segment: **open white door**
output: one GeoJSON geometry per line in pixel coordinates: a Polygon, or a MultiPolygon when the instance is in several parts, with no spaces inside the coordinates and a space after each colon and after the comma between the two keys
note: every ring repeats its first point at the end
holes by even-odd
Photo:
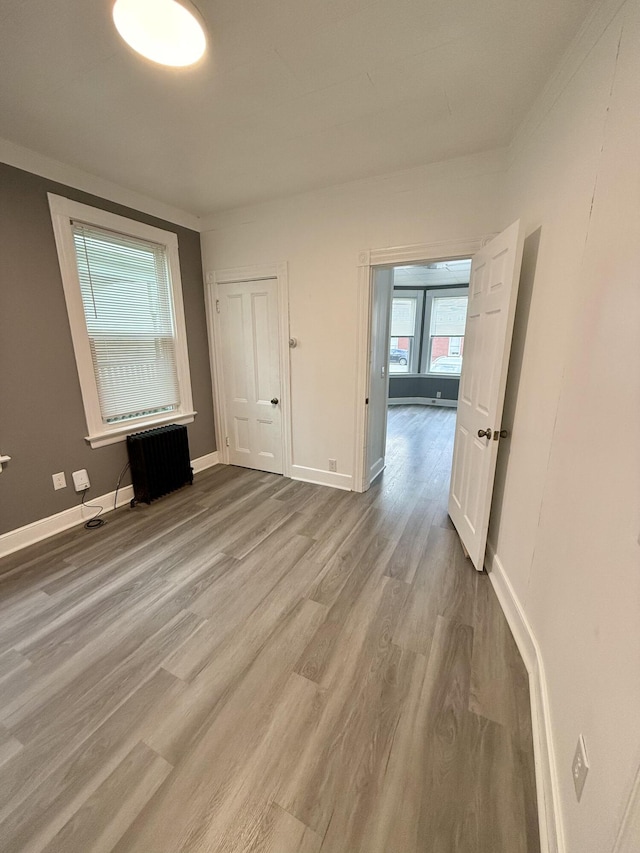
{"type": "Polygon", "coordinates": [[[389,381],[388,375],[390,318],[393,283],[393,271],[389,269],[379,269],[374,272],[371,288],[371,313],[369,351],[368,401],[367,412],[365,480],[364,488],[367,489],[384,468],[387,424],[387,408],[389,381]]]}
{"type": "Polygon", "coordinates": [[[222,386],[225,440],[230,464],[281,474],[283,470],[280,361],[279,357],[280,343],[278,316],[278,283],[276,278],[218,283],[219,326],[221,335],[222,386]]]}
{"type": "Polygon", "coordinates": [[[523,235],[518,220],[475,254],[472,261],[462,372],[461,376],[448,511],[473,565],[481,572],[483,567],[509,358],[523,247],[523,235]]]}

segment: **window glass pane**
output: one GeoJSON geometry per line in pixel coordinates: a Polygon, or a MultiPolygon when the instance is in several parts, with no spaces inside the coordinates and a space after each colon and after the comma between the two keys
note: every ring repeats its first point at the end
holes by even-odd
{"type": "Polygon", "coordinates": [[[405,336],[401,337],[390,337],[389,370],[390,373],[408,373],[411,365],[414,351],[415,341],[413,336],[405,336]]]}
{"type": "Polygon", "coordinates": [[[449,343],[452,338],[444,337],[435,337],[431,339],[431,344],[429,364],[429,372],[443,374],[460,374],[462,363],[462,351],[464,338],[459,339],[461,343],[459,354],[453,355],[449,355],[449,343]]]}
{"type": "Polygon", "coordinates": [[[446,375],[459,375],[461,371],[468,296],[440,296],[433,298],[431,321],[428,372],[446,375]]]}
{"type": "Polygon", "coordinates": [[[177,371],[174,322],[169,272],[165,246],[114,233],[81,223],[72,223],[81,292],[103,423],[114,423],[133,418],[177,409],[180,405],[177,371]]]}
{"type": "Polygon", "coordinates": [[[464,339],[463,337],[450,337],[448,340],[448,356],[460,356],[462,353],[462,343],[464,339]]]}
{"type": "Polygon", "coordinates": [[[415,340],[418,299],[414,296],[394,296],[392,301],[391,332],[389,358],[389,373],[406,373],[411,372],[417,344],[415,340]]]}

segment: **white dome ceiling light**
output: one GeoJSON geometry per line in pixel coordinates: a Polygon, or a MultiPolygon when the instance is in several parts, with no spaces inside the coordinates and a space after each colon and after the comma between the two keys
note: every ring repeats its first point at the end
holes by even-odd
{"type": "Polygon", "coordinates": [[[175,67],[182,67],[194,64],[203,56],[206,46],[206,37],[199,13],[188,0],[116,0],[113,7],[113,20],[120,35],[132,48],[145,57],[159,64],[175,67]]]}

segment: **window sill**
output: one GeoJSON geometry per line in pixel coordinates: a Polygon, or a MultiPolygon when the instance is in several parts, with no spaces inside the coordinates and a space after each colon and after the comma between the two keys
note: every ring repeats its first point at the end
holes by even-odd
{"type": "Polygon", "coordinates": [[[127,423],[110,430],[84,437],[92,448],[97,448],[126,440],[127,435],[155,427],[171,423],[186,424],[194,421],[195,416],[198,412],[192,411],[158,418],[148,419],[127,423]]]}

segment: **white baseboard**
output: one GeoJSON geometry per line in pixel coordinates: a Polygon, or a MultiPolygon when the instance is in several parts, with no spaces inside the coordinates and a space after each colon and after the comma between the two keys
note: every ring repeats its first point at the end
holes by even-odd
{"type": "Polygon", "coordinates": [[[344,490],[352,490],[353,480],[353,476],[304,466],[296,465],[291,465],[291,478],[293,479],[320,485],[325,485],[344,490]]]}
{"type": "Polygon", "coordinates": [[[538,809],[540,832],[541,853],[566,853],[562,826],[557,769],[551,726],[550,709],[543,661],[541,652],[524,610],[492,545],[488,543],[485,564],[490,579],[526,667],[529,675],[529,681],[538,809]]]}
{"type": "MultiPolygon", "coordinates": [[[[115,490],[98,497],[86,498],[89,502],[88,506],[77,505],[51,516],[43,518],[19,528],[0,535],[0,558],[75,526],[83,523],[97,513],[94,505],[103,507],[106,514],[114,509],[115,490]]],[[[195,474],[218,463],[218,451],[192,460],[191,464],[195,474]]],[[[119,488],[117,499],[117,508],[129,502],[133,496],[133,487],[129,485],[119,488]]]]}
{"type": "Polygon", "coordinates": [[[196,474],[208,468],[219,464],[219,454],[218,450],[197,458],[191,461],[191,464],[194,474],[196,474]]]}
{"type": "Polygon", "coordinates": [[[389,406],[398,405],[415,405],[436,406],[440,406],[457,408],[457,400],[452,400],[440,398],[418,397],[400,397],[398,398],[389,398],[387,402],[389,406]]]}

